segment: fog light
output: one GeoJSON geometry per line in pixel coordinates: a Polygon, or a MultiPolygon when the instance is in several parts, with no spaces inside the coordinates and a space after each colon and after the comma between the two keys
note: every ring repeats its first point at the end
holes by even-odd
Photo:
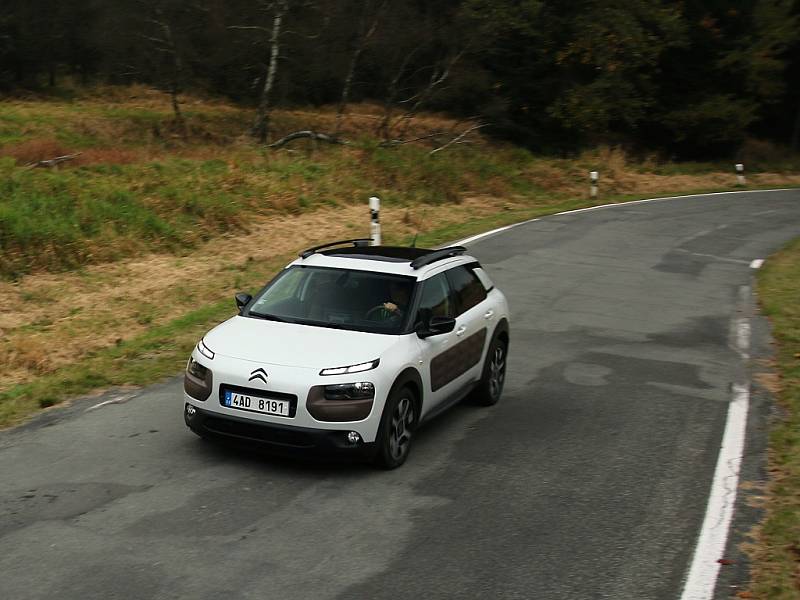
{"type": "Polygon", "coordinates": [[[186,408],[186,412],[187,416],[191,417],[195,415],[196,411],[195,407],[187,403],[186,408]]]}
{"type": "Polygon", "coordinates": [[[351,431],[347,433],[347,442],[354,445],[357,444],[361,441],[361,437],[358,433],[354,431],[351,431]]]}

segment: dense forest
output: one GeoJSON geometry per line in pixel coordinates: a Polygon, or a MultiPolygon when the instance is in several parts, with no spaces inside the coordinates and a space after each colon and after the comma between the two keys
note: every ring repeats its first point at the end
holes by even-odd
{"type": "Polygon", "coordinates": [[[4,0],[0,20],[0,92],[8,94],[57,90],[66,80],[80,85],[143,83],[160,87],[172,98],[176,121],[181,122],[180,97],[187,92],[221,95],[254,107],[253,136],[270,139],[269,116],[273,106],[334,105],[344,115],[350,102],[370,101],[385,107],[381,133],[385,138],[402,137],[403,119],[421,109],[446,111],[485,124],[484,131],[542,152],[569,152],[602,142],[662,151],[681,158],[730,156],[746,137],[754,137],[797,149],[800,144],[800,0],[574,0],[256,0],[4,0]]]}

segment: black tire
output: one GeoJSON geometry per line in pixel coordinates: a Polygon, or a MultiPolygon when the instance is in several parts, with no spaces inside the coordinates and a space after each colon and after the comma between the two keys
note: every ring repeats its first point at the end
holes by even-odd
{"type": "Polygon", "coordinates": [[[492,342],[486,356],[481,380],[471,395],[471,399],[477,404],[484,406],[490,406],[496,404],[501,397],[505,381],[508,345],[506,341],[496,337],[492,342]]]}
{"type": "Polygon", "coordinates": [[[418,407],[416,395],[410,387],[406,385],[392,391],[385,405],[378,434],[376,452],[373,460],[377,466],[386,469],[393,469],[403,465],[409,453],[414,430],[418,420],[418,407]]]}

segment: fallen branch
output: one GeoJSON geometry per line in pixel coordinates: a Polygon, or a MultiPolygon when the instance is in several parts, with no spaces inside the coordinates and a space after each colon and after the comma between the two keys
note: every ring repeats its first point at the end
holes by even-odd
{"type": "Polygon", "coordinates": [[[436,132],[430,134],[406,140],[395,139],[383,141],[380,145],[380,147],[392,147],[406,144],[424,140],[432,138],[439,137],[447,135],[447,132],[436,132]]]}
{"type": "Polygon", "coordinates": [[[478,124],[469,128],[445,144],[429,152],[429,156],[434,154],[447,148],[452,145],[456,144],[463,143],[462,141],[471,132],[484,127],[489,124],[478,124]]]}
{"type": "Polygon", "coordinates": [[[267,146],[271,148],[279,148],[297,139],[307,138],[317,141],[321,141],[333,144],[339,144],[346,145],[350,143],[340,138],[323,133],[316,132],[309,130],[304,130],[291,133],[273,143],[267,146]]]}
{"type": "Polygon", "coordinates": [[[78,153],[56,157],[55,158],[28,163],[26,166],[30,169],[41,167],[51,168],[57,166],[58,164],[72,160],[76,158],[83,153],[79,152],[78,153]]]}

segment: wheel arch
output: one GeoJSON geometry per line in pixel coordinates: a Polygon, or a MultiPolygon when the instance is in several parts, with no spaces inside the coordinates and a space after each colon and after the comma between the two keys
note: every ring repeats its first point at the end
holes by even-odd
{"type": "Polygon", "coordinates": [[[492,342],[496,339],[500,339],[505,342],[507,349],[510,342],[510,329],[508,321],[505,317],[500,320],[495,328],[494,332],[492,336],[492,342]]]}
{"type": "Polygon", "coordinates": [[[391,395],[404,386],[409,386],[415,394],[415,406],[418,420],[422,412],[424,389],[420,373],[414,367],[408,367],[399,373],[391,387],[389,393],[391,395]]]}

